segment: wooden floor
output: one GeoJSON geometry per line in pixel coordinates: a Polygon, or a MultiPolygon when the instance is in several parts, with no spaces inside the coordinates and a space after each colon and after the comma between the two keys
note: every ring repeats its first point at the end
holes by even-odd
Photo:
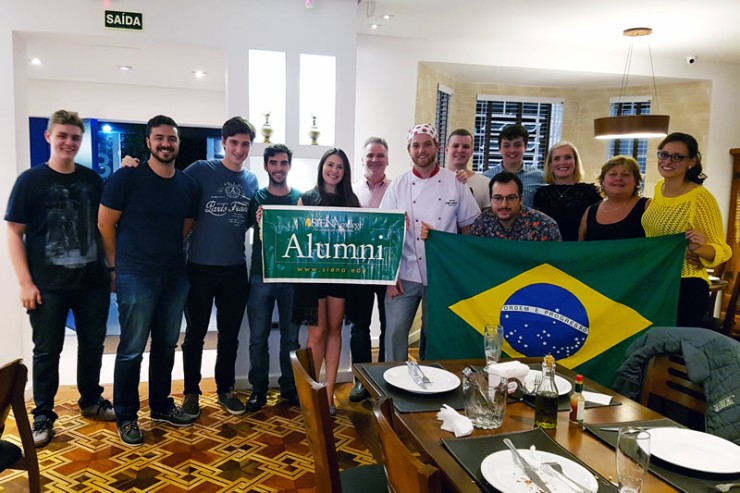
{"type": "MultiPolygon", "coordinates": [[[[135,448],[124,446],[117,435],[115,423],[101,423],[80,416],[77,404],[78,395],[75,387],[62,387],[58,392],[55,409],[59,417],[55,424],[56,436],[50,444],[38,450],[45,492],[197,492],[201,493],[234,491],[303,493],[313,492],[313,461],[307,445],[300,409],[279,400],[278,391],[269,391],[268,405],[258,412],[239,416],[230,416],[216,403],[215,382],[207,378],[202,384],[201,416],[192,427],[178,428],[150,421],[147,403],[143,398],[139,422],[145,436],[145,445],[135,448]]],[[[370,401],[351,403],[348,397],[353,384],[339,384],[335,393],[338,409],[334,431],[341,468],[373,463],[380,455],[370,401]]],[[[13,471],[0,472],[0,492],[27,492],[27,480],[24,473],[13,471]]],[[[3,438],[20,444],[11,415],[3,438]]],[[[182,395],[182,382],[173,382],[173,394],[178,402],[182,395]]],[[[147,395],[146,385],[141,386],[141,396],[147,395]]],[[[240,395],[245,401],[249,394],[247,390],[240,395]]],[[[111,389],[106,389],[106,395],[110,396],[111,389]]],[[[412,358],[418,354],[412,349],[412,358]]]]}

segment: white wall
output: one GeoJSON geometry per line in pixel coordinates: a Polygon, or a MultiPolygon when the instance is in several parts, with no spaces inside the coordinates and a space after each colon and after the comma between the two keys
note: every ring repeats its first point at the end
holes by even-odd
{"type": "MultiPolygon", "coordinates": [[[[623,72],[624,54],[590,53],[586,47],[580,52],[563,57],[561,53],[548,51],[548,46],[540,46],[522,56],[522,47],[516,44],[494,46],[460,43],[440,43],[364,35],[359,35],[357,43],[357,102],[355,147],[360,153],[362,141],[370,135],[378,135],[386,138],[389,144],[390,165],[388,175],[394,177],[408,170],[411,164],[406,151],[405,133],[414,123],[416,99],[417,67],[418,61],[424,61],[489,65],[503,71],[510,67],[523,67],[580,72],[601,72],[615,74],[616,81],[623,72]]],[[[737,96],[737,89],[740,85],[740,66],[706,63],[699,65],[688,65],[683,57],[679,59],[663,59],[655,57],[654,65],[660,67],[659,76],[711,80],[713,84],[709,142],[700,144],[709,177],[705,184],[717,198],[724,217],[727,218],[730,188],[731,160],[728,149],[740,146],[740,127],[736,123],[740,108],[740,100],[737,96]]],[[[649,66],[632,67],[631,75],[650,75],[649,66]]]]}
{"type": "MultiPolygon", "coordinates": [[[[0,143],[4,153],[0,171],[0,203],[6,204],[10,189],[18,173],[29,166],[28,119],[30,115],[45,116],[60,108],[76,110],[83,116],[142,122],[158,113],[168,113],[182,124],[220,127],[227,118],[236,114],[248,115],[248,52],[249,48],[285,51],[288,55],[289,77],[296,78],[299,53],[331,55],[337,58],[337,114],[336,145],[345,148],[352,156],[354,140],[356,56],[356,3],[344,0],[323,0],[309,10],[298,0],[221,0],[215,3],[196,0],[118,0],[109,9],[144,13],[144,32],[107,31],[103,24],[103,11],[107,2],[91,2],[87,0],[26,0],[22,2],[4,2],[0,25],[0,126],[0,143]],[[156,53],[158,46],[184,45],[218,50],[226,61],[226,91],[196,91],[97,84],[90,80],[55,82],[27,79],[26,42],[40,36],[51,37],[61,43],[71,39],[98,45],[134,43],[156,53]]],[[[0,362],[20,356],[30,362],[31,348],[28,323],[17,299],[18,287],[8,259],[4,228],[2,228],[0,250],[0,306],[5,322],[0,330],[0,362]]],[[[297,129],[285,142],[296,150],[296,157],[316,158],[317,150],[297,145],[297,129]]],[[[289,86],[289,103],[297,107],[290,91],[298,92],[289,86]]],[[[239,347],[241,356],[249,349],[246,342],[239,347]]],[[[161,70],[167,71],[167,57],[162,57],[161,70]]]]}
{"type": "Polygon", "coordinates": [[[211,127],[220,128],[225,120],[224,115],[228,115],[226,93],[216,91],[199,91],[187,89],[100,83],[76,81],[64,81],[40,79],[29,79],[25,82],[28,95],[28,111],[31,116],[40,117],[47,117],[59,108],[72,109],[85,118],[92,117],[104,120],[145,123],[154,114],[159,113],[171,116],[179,125],[211,127]]]}

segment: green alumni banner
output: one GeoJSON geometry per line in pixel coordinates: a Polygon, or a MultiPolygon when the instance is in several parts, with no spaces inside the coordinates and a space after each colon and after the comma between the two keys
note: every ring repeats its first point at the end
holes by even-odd
{"type": "Polygon", "coordinates": [[[405,234],[405,212],[372,209],[280,206],[263,206],[262,223],[264,282],[346,283],[357,284],[394,284],[397,280],[405,234]]]}
{"type": "Polygon", "coordinates": [[[610,387],[628,345],[650,326],[675,326],[681,267],[686,247],[684,235],[611,241],[571,242],[524,242],[456,235],[433,231],[426,243],[428,280],[429,325],[427,329],[427,359],[484,358],[482,335],[485,324],[501,324],[504,328],[504,353],[512,357],[554,355],[558,362],[610,387]]]}

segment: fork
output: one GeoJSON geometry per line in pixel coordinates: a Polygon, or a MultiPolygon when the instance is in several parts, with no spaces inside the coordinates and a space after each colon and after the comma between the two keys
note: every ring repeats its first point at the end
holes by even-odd
{"type": "Polygon", "coordinates": [[[729,483],[725,484],[718,484],[713,487],[718,491],[725,493],[729,492],[731,489],[740,487],[740,483],[729,483]]]}
{"type": "Polygon", "coordinates": [[[584,487],[564,474],[561,465],[556,462],[544,462],[540,464],[542,471],[551,476],[555,477],[568,486],[569,488],[578,493],[592,493],[590,489],[584,487]]]}
{"type": "Polygon", "coordinates": [[[529,388],[525,389],[527,393],[531,395],[535,393],[540,384],[542,380],[542,375],[540,374],[536,374],[534,378],[534,381],[533,386],[530,390],[529,388]]]}

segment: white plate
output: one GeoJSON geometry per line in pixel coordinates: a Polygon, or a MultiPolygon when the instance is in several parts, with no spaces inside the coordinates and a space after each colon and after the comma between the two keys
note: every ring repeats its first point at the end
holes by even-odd
{"type": "MultiPolygon", "coordinates": [[[[572,384],[566,379],[556,374],[554,378],[560,396],[565,395],[570,393],[572,389],[572,384]]],[[[530,370],[529,373],[525,379],[525,388],[534,391],[534,383],[537,376],[542,374],[541,371],[535,370],[530,370]]]]}
{"type": "Polygon", "coordinates": [[[460,385],[461,381],[459,377],[446,370],[435,367],[425,366],[420,366],[421,370],[432,383],[423,385],[423,387],[415,383],[409,373],[408,368],[405,364],[391,368],[384,372],[383,376],[386,382],[394,386],[413,393],[426,394],[433,394],[447,392],[455,389],[460,385]]]}
{"type": "MultiPolygon", "coordinates": [[[[542,491],[526,475],[521,469],[514,464],[511,452],[507,449],[491,454],[484,459],[481,465],[481,471],[483,476],[489,484],[504,493],[530,493],[542,491]]],[[[578,463],[556,454],[537,450],[536,455],[539,462],[556,462],[560,464],[564,474],[593,491],[597,491],[598,485],[596,478],[586,469],[578,463]]],[[[554,477],[548,475],[541,471],[537,472],[553,493],[572,493],[573,490],[554,477]]],[[[519,449],[520,454],[529,458],[530,450],[519,449]]]]}
{"type": "Polygon", "coordinates": [[[693,430],[674,427],[649,428],[651,455],[670,463],[693,470],[711,473],[726,474],[740,472],[740,446],[721,437],[693,430]]]}

